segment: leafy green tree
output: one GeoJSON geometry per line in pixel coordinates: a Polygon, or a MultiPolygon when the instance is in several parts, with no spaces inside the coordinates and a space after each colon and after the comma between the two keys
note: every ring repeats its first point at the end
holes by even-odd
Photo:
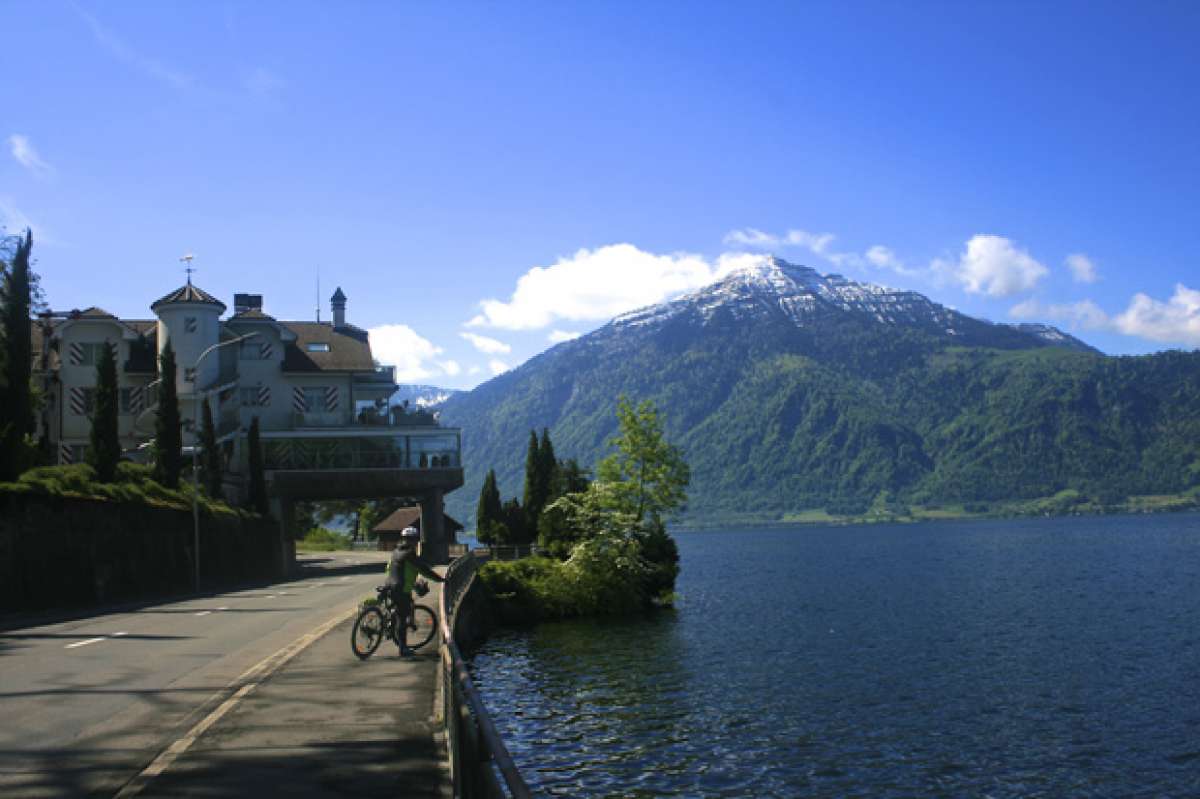
{"type": "Polygon", "coordinates": [[[202,423],[200,435],[200,444],[202,448],[202,462],[205,487],[211,497],[218,499],[222,498],[222,460],[209,401],[205,398],[202,405],[202,423]]]}
{"type": "Polygon", "coordinates": [[[14,481],[29,463],[30,448],[26,438],[36,430],[31,386],[32,342],[30,313],[34,295],[36,278],[31,271],[30,260],[32,245],[31,231],[27,230],[24,236],[18,243],[10,264],[3,264],[3,280],[0,284],[0,336],[3,340],[2,372],[0,376],[0,481],[14,481]]]}
{"type": "Polygon", "coordinates": [[[97,379],[89,446],[87,453],[87,462],[93,467],[100,482],[109,483],[115,480],[121,453],[118,429],[118,387],[115,346],[110,342],[105,342],[97,367],[97,379]]]}
{"type": "Polygon", "coordinates": [[[476,513],[476,532],[478,540],[482,543],[492,543],[495,527],[501,517],[501,501],[494,470],[489,470],[482,487],[476,513]]]}
{"type": "Polygon", "coordinates": [[[655,406],[648,399],[635,406],[623,395],[619,400],[617,410],[619,433],[609,443],[618,449],[601,461],[597,469],[598,480],[612,487],[604,495],[614,511],[630,515],[634,523],[639,525],[646,520],[659,524],[663,515],[682,507],[686,500],[686,488],[690,478],[690,470],[679,449],[665,440],[655,406]]]}
{"type": "Polygon", "coordinates": [[[250,508],[260,514],[265,515],[269,514],[269,509],[258,417],[256,415],[252,420],[247,437],[249,478],[249,499],[248,504],[250,508]]]}
{"type": "Polygon", "coordinates": [[[581,466],[575,458],[558,461],[555,468],[550,495],[548,502],[552,502],[557,499],[568,494],[579,493],[586,491],[591,481],[589,472],[581,466]]]}
{"type": "Polygon", "coordinates": [[[160,380],[155,428],[155,460],[154,469],[155,479],[166,487],[177,488],[183,466],[181,422],[176,383],[176,357],[169,340],[165,345],[159,357],[159,372],[160,380]]]}

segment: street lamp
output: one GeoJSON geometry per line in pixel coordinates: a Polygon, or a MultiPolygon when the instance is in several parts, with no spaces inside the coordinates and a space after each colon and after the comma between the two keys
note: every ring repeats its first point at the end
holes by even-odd
{"type": "Polygon", "coordinates": [[[194,533],[195,589],[199,590],[200,583],[199,530],[198,496],[199,492],[197,451],[199,447],[199,432],[202,392],[196,389],[200,365],[206,356],[217,349],[239,343],[248,339],[258,336],[259,332],[252,332],[211,346],[204,350],[195,361],[192,372],[194,399],[192,459],[193,483],[193,496],[192,505],[194,533]]]}

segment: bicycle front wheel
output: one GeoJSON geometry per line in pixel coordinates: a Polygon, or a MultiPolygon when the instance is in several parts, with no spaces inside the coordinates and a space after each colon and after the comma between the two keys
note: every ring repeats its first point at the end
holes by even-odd
{"type": "Polygon", "coordinates": [[[387,626],[384,614],[377,606],[370,606],[360,612],[354,623],[352,631],[352,650],[357,657],[364,660],[374,653],[384,638],[387,626]]]}
{"type": "Polygon", "coordinates": [[[434,637],[437,627],[437,619],[432,609],[423,605],[414,605],[412,614],[406,628],[406,644],[409,649],[417,649],[427,644],[434,637]]]}

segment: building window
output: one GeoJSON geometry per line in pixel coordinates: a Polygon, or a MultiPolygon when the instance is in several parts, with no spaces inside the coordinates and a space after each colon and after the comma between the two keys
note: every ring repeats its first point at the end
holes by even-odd
{"type": "Polygon", "coordinates": [[[197,332],[198,326],[198,317],[190,316],[185,318],[185,331],[188,333],[193,333],[197,332]]]}
{"type": "Polygon", "coordinates": [[[330,344],[323,342],[311,342],[305,345],[308,352],[330,352],[330,344]]]}
{"type": "Polygon", "coordinates": [[[184,368],[184,379],[186,382],[195,383],[195,368],[191,367],[184,368]]]}
{"type": "Polygon", "coordinates": [[[239,389],[239,397],[241,406],[246,407],[264,407],[269,405],[270,395],[269,387],[261,386],[259,387],[244,387],[239,389]]]}
{"type": "Polygon", "coordinates": [[[137,401],[140,400],[140,389],[136,388],[121,388],[119,391],[119,405],[121,414],[130,415],[141,410],[136,405],[137,401]]]}
{"type": "Polygon", "coordinates": [[[326,387],[306,387],[303,390],[304,411],[308,412],[325,411],[325,403],[326,387]]]}
{"type": "Polygon", "coordinates": [[[99,363],[107,342],[79,342],[69,345],[69,360],[72,365],[87,366],[95,366],[99,363]]]}
{"type": "Polygon", "coordinates": [[[69,393],[69,406],[72,413],[76,415],[84,416],[89,415],[94,411],[95,406],[96,388],[72,387],[69,393]]]}
{"type": "Polygon", "coordinates": [[[244,340],[239,346],[240,359],[245,360],[266,360],[271,358],[273,350],[270,343],[251,339],[253,340],[244,340]]]}

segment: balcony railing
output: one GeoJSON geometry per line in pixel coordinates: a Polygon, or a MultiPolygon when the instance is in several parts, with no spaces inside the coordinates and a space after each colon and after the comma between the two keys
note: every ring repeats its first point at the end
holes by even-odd
{"type": "Polygon", "coordinates": [[[457,430],[447,430],[439,435],[394,435],[314,437],[284,436],[272,437],[264,436],[262,442],[265,470],[373,469],[461,469],[460,443],[457,430]]]}

